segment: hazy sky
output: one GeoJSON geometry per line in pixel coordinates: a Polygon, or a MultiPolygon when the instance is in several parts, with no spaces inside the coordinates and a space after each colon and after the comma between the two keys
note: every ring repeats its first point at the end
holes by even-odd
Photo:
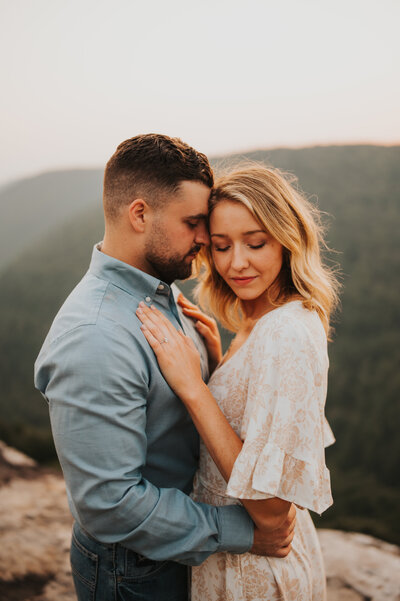
{"type": "Polygon", "coordinates": [[[137,134],[152,131],[176,135],[208,154],[267,147],[353,142],[400,143],[400,44],[399,40],[400,0],[33,0],[0,0],[1,135],[0,182],[50,169],[77,166],[102,166],[120,141],[137,134]]]}

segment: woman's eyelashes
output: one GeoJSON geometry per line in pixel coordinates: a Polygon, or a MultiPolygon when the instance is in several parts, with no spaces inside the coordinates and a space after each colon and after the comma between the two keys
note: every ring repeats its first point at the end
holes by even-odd
{"type": "MultiPolygon", "coordinates": [[[[264,241],[258,244],[247,244],[247,245],[250,249],[255,250],[260,249],[264,247],[266,243],[266,241],[264,241]]],[[[225,252],[230,249],[230,245],[223,246],[219,246],[213,245],[213,250],[219,252],[225,252]]]]}

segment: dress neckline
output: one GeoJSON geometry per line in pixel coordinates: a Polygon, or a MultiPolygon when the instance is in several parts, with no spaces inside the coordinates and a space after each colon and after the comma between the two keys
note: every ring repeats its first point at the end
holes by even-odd
{"type": "Polygon", "coordinates": [[[220,370],[233,360],[241,351],[244,347],[245,348],[253,334],[257,330],[257,326],[262,322],[268,317],[276,313],[280,309],[284,308],[291,304],[298,303],[302,303],[303,301],[299,299],[295,299],[275,308],[261,316],[255,323],[248,336],[241,346],[229,358],[224,361],[222,358],[220,363],[217,366],[211,376],[218,370],[220,370]]]}

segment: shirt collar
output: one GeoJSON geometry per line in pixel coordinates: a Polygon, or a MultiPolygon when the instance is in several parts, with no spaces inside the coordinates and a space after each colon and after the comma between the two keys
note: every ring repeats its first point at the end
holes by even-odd
{"type": "Polygon", "coordinates": [[[122,289],[131,295],[140,296],[148,303],[153,302],[156,295],[169,297],[171,290],[169,285],[162,281],[134,267],[115,258],[105,254],[100,250],[101,246],[101,242],[94,246],[90,265],[89,272],[101,279],[109,281],[114,285],[122,289]]]}

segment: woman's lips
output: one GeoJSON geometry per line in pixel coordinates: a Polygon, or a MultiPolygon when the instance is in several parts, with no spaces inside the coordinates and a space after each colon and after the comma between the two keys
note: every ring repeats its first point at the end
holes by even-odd
{"type": "Polygon", "coordinates": [[[254,276],[250,277],[245,277],[231,278],[235,283],[236,285],[243,286],[248,284],[252,282],[256,277],[257,276],[254,276]]]}

